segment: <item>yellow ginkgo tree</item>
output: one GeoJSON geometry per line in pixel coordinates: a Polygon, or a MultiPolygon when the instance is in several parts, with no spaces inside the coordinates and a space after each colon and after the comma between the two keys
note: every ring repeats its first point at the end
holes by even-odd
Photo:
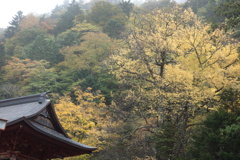
{"type": "MultiPolygon", "coordinates": [[[[112,133],[111,128],[113,129],[117,124],[111,121],[111,117],[109,113],[109,108],[106,106],[104,97],[100,91],[92,91],[92,88],[88,88],[84,91],[77,87],[76,87],[73,98],[72,99],[69,93],[64,96],[60,97],[58,101],[55,105],[56,112],[63,127],[71,138],[81,143],[97,147],[99,151],[106,149],[107,145],[112,145],[111,142],[120,136],[116,133],[112,133]]],[[[75,159],[87,159],[88,155],[77,157],[75,159]]]]}
{"type": "MultiPolygon", "coordinates": [[[[185,149],[188,139],[187,129],[194,124],[190,123],[199,109],[204,108],[213,108],[213,104],[218,100],[218,94],[225,89],[230,88],[239,89],[239,78],[240,74],[239,55],[237,51],[239,44],[232,39],[223,30],[212,30],[210,25],[204,23],[190,10],[183,10],[178,7],[173,7],[175,8],[158,10],[148,13],[142,12],[134,15],[130,18],[131,22],[128,26],[129,35],[126,41],[126,45],[122,49],[118,50],[113,54],[109,63],[113,73],[118,78],[120,85],[125,86],[125,100],[132,104],[132,112],[143,119],[142,126],[137,126],[140,128],[148,127],[152,133],[169,125],[175,129],[174,134],[175,141],[170,150],[171,154],[167,158],[184,155],[185,149]]],[[[165,153],[158,153],[160,159],[165,157],[161,157],[165,153]]],[[[159,145],[164,145],[162,141],[159,145]]]]}
{"type": "Polygon", "coordinates": [[[103,95],[98,91],[93,93],[91,88],[87,88],[85,92],[80,89],[76,87],[75,92],[76,99],[75,101],[71,98],[69,94],[64,95],[66,96],[61,97],[55,106],[56,110],[57,113],[61,123],[62,123],[63,127],[72,138],[77,141],[89,141],[88,144],[91,145],[96,145],[96,140],[93,139],[97,137],[92,137],[89,135],[94,129],[96,132],[96,128],[100,129],[103,121],[102,117],[105,111],[106,107],[103,95]]]}

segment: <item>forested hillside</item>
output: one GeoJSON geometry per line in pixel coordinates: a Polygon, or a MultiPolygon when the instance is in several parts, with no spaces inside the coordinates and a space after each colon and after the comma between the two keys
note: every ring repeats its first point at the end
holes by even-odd
{"type": "Polygon", "coordinates": [[[240,53],[240,0],[188,0],[184,3],[179,4],[173,0],[151,0],[137,6],[130,1],[101,1],[93,0],[87,3],[72,0],[54,8],[50,14],[37,16],[33,14],[26,15],[21,11],[16,13],[6,29],[0,35],[0,99],[9,98],[50,91],[49,96],[54,102],[57,113],[60,120],[70,137],[85,144],[98,147],[98,150],[91,155],[85,155],[68,159],[93,160],[188,160],[192,159],[201,160],[233,160],[240,159],[239,151],[240,145],[240,53]]]}

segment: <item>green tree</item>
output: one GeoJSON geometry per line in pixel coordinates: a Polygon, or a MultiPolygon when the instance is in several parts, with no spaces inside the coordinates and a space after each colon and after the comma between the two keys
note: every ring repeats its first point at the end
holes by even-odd
{"type": "Polygon", "coordinates": [[[56,5],[55,7],[51,12],[51,14],[50,19],[53,20],[60,19],[61,15],[66,11],[65,9],[67,5],[68,7],[69,3],[65,5],[65,3],[62,5],[56,5]]]}
{"type": "Polygon", "coordinates": [[[63,94],[66,90],[63,84],[61,84],[63,81],[54,68],[48,68],[50,69],[45,68],[42,70],[36,71],[36,74],[33,75],[35,76],[29,77],[29,83],[21,88],[29,94],[34,94],[42,92],[50,91],[53,93],[63,94]]]}
{"type": "Polygon", "coordinates": [[[51,65],[56,64],[62,61],[63,59],[63,57],[59,52],[60,47],[59,46],[56,42],[54,38],[54,37],[47,35],[38,35],[35,40],[25,48],[25,50],[27,58],[29,58],[33,60],[45,60],[49,61],[51,65]]]}
{"type": "Polygon", "coordinates": [[[77,24],[73,27],[70,29],[66,30],[66,31],[59,34],[58,35],[56,39],[57,43],[59,43],[61,46],[62,47],[78,45],[82,42],[79,39],[83,36],[89,32],[98,32],[100,31],[99,27],[93,25],[89,23],[83,22],[78,24],[77,24]]]}
{"type": "Polygon", "coordinates": [[[82,70],[74,73],[77,73],[77,77],[79,77],[72,83],[70,83],[72,87],[77,86],[79,85],[81,88],[85,90],[86,89],[89,87],[91,87],[93,91],[95,91],[100,90],[104,96],[105,98],[105,102],[108,106],[109,105],[111,104],[113,99],[112,94],[113,93],[117,92],[118,88],[118,85],[116,80],[115,79],[114,75],[109,74],[108,71],[109,70],[103,69],[100,70],[102,71],[96,72],[89,70],[82,70]]]}
{"type": "Polygon", "coordinates": [[[116,18],[111,18],[113,19],[110,19],[107,23],[105,27],[104,25],[103,32],[108,33],[108,36],[114,38],[121,38],[121,34],[125,29],[125,22],[120,20],[116,18]]]}
{"type": "Polygon", "coordinates": [[[92,23],[102,27],[104,32],[108,34],[111,37],[115,38],[119,38],[121,32],[124,30],[125,24],[127,20],[126,16],[121,8],[112,4],[108,2],[103,1],[99,1],[95,3],[91,10],[88,16],[88,18],[92,23]]]}
{"type": "Polygon", "coordinates": [[[223,27],[224,25],[222,23],[226,19],[221,15],[216,13],[216,8],[225,0],[200,0],[202,1],[196,0],[188,0],[184,5],[185,9],[186,8],[190,7],[194,12],[196,14],[202,18],[207,22],[212,24],[213,29],[215,29],[219,27],[223,27]]]}
{"type": "Polygon", "coordinates": [[[222,0],[215,9],[216,14],[225,18],[226,28],[227,30],[231,30],[234,31],[233,37],[238,38],[240,37],[240,3],[238,0],[222,0]]]}
{"type": "Polygon", "coordinates": [[[93,23],[98,25],[100,26],[104,26],[111,17],[115,14],[116,14],[113,8],[114,5],[110,4],[112,3],[101,1],[97,1],[99,2],[95,2],[91,10],[91,11],[88,16],[89,20],[93,22],[93,23]]]}
{"type": "Polygon", "coordinates": [[[12,26],[7,27],[7,30],[5,32],[5,38],[10,38],[14,36],[17,31],[19,31],[20,28],[19,27],[20,24],[22,19],[24,18],[23,13],[22,11],[18,11],[16,15],[14,16],[12,21],[8,23],[12,26]]]}
{"type": "Polygon", "coordinates": [[[239,111],[240,103],[240,91],[234,88],[230,87],[230,88],[225,89],[219,94],[221,106],[226,110],[230,111],[238,115],[237,111],[238,112],[239,111]]]}
{"type": "Polygon", "coordinates": [[[108,104],[111,103],[111,92],[116,90],[117,86],[115,81],[114,76],[108,73],[107,67],[105,61],[107,60],[113,49],[117,47],[113,40],[103,33],[99,32],[86,32],[84,36],[81,37],[80,41],[81,41],[80,45],[68,46],[62,49],[61,48],[61,52],[64,56],[64,61],[59,64],[58,67],[63,68],[68,72],[73,73],[69,75],[73,82],[69,84],[70,88],[77,86],[81,86],[81,88],[85,89],[90,86],[94,91],[101,90],[103,94],[107,97],[106,99],[108,104]]]}
{"type": "Polygon", "coordinates": [[[63,13],[60,18],[56,25],[55,29],[54,30],[54,31],[56,35],[65,31],[68,29],[72,28],[75,25],[74,22],[75,17],[80,14],[84,14],[83,13],[80,7],[80,4],[78,3],[74,0],[72,0],[72,1],[67,8],[66,12],[63,13]]]}
{"type": "Polygon", "coordinates": [[[212,23],[214,28],[217,28],[220,23],[223,22],[224,22],[224,17],[221,16],[216,14],[216,12],[215,8],[219,5],[220,1],[216,0],[212,0],[210,1],[204,6],[200,8],[198,8],[198,10],[197,14],[200,16],[206,21],[210,23],[212,23]]]}
{"type": "Polygon", "coordinates": [[[193,135],[192,136],[192,144],[193,144],[190,149],[190,151],[191,159],[208,160],[216,159],[221,160],[235,160],[240,158],[239,153],[240,140],[239,142],[240,135],[239,137],[240,128],[239,117],[235,114],[221,109],[219,110],[214,112],[208,115],[206,119],[201,126],[196,129],[195,130],[193,135]]]}
{"type": "Polygon", "coordinates": [[[234,27],[239,25],[240,21],[240,1],[236,0],[225,0],[218,4],[218,5],[216,9],[216,13],[219,15],[227,18],[227,22],[229,26],[230,27],[234,27]]]}
{"type": "Polygon", "coordinates": [[[176,130],[175,126],[170,122],[168,123],[167,123],[160,129],[154,134],[153,139],[154,137],[156,152],[157,152],[156,155],[157,160],[170,159],[175,159],[173,153],[174,144],[178,141],[177,140],[175,136],[176,130]]]}
{"type": "Polygon", "coordinates": [[[126,1],[122,0],[123,1],[118,4],[122,9],[123,11],[128,17],[129,18],[131,13],[133,10],[134,4],[130,2],[132,1],[130,0],[126,1]]]}
{"type": "Polygon", "coordinates": [[[41,35],[45,35],[47,33],[43,30],[38,28],[30,28],[23,30],[16,33],[16,35],[9,39],[7,39],[4,45],[5,47],[7,57],[8,56],[15,56],[21,58],[26,58],[26,55],[24,51],[24,47],[25,47],[34,41],[36,37],[41,35]]]}

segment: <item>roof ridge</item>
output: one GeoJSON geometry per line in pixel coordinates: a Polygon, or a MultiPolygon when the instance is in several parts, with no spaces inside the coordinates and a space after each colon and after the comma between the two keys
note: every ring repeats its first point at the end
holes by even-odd
{"type": "Polygon", "coordinates": [[[43,92],[43,93],[31,95],[25,96],[14,98],[7,99],[3,100],[0,100],[0,108],[3,107],[4,107],[20,104],[34,102],[42,103],[43,102],[47,99],[49,99],[47,95],[47,93],[50,93],[48,92],[43,92]]]}

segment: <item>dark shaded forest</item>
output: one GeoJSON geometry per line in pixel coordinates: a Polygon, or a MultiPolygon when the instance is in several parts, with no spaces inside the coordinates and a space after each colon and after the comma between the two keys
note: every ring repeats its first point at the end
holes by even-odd
{"type": "Polygon", "coordinates": [[[0,31],[0,99],[5,99],[49,91],[48,95],[54,102],[56,111],[61,122],[71,138],[85,144],[98,147],[97,151],[90,155],[68,158],[70,159],[91,160],[191,160],[233,160],[240,159],[240,60],[240,0],[188,0],[180,5],[173,0],[151,0],[139,5],[135,5],[129,0],[101,1],[93,0],[87,3],[72,0],[55,7],[50,14],[41,15],[37,16],[33,14],[25,15],[21,10],[15,14],[6,29],[0,31]]]}

